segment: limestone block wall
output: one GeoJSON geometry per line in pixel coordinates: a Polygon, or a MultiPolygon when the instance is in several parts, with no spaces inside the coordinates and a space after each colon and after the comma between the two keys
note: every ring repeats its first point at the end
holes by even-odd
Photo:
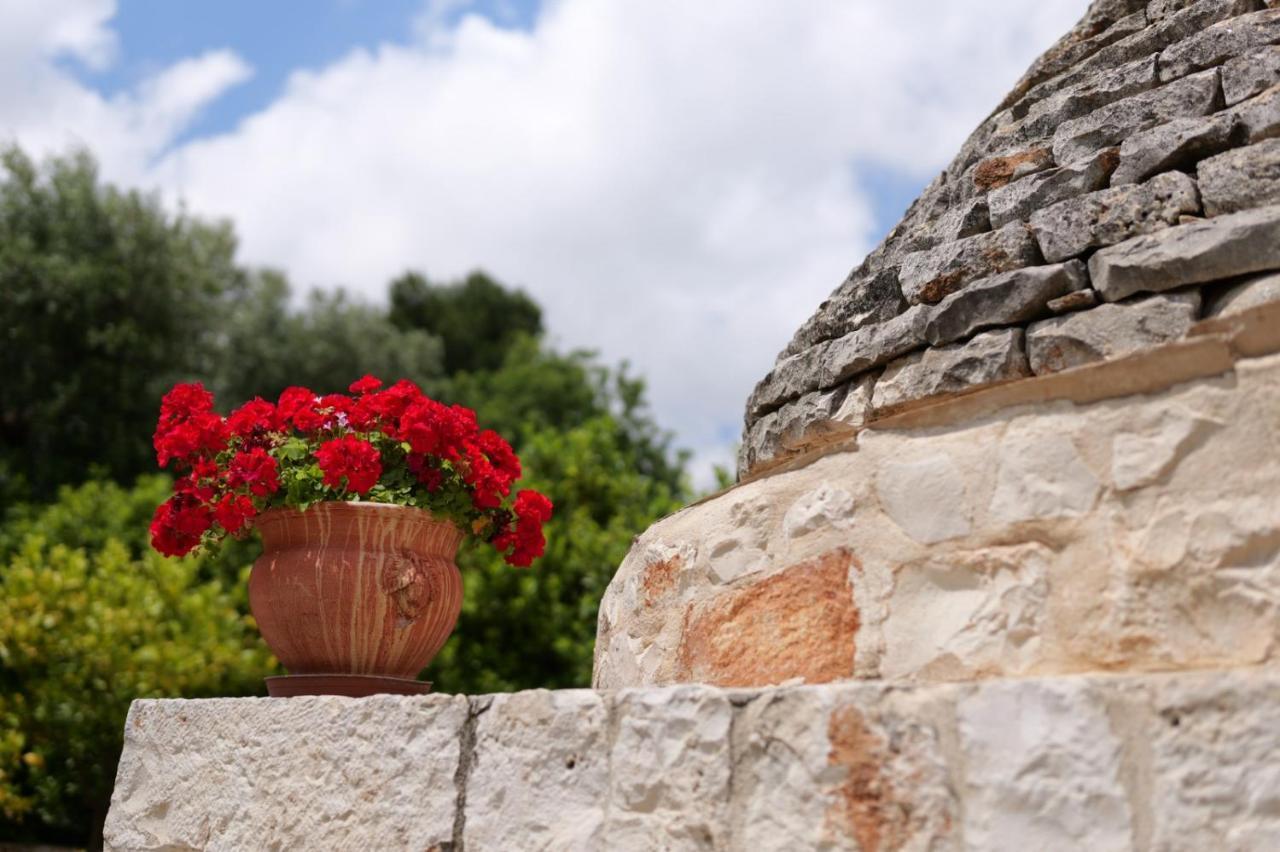
{"type": "Polygon", "coordinates": [[[1153,671],[1274,662],[1280,646],[1280,354],[1239,358],[1240,352],[1280,349],[1280,303],[1242,315],[1233,336],[1208,327],[1196,340],[1050,377],[1028,379],[909,414],[862,431],[853,443],[803,460],[668,517],[641,535],[606,593],[599,615],[595,683],[600,688],[693,682],[752,687],[803,678],[808,684],[852,677],[926,681],[1093,671],[1153,671]]]}
{"type": "Polygon", "coordinates": [[[452,696],[138,701],[129,714],[124,752],[105,834],[108,849],[611,850],[1075,850],[1080,849],[1259,850],[1280,848],[1280,673],[1273,670],[1153,675],[1105,675],[899,687],[867,682],[737,692],[696,685],[603,693],[584,690],[471,697],[452,696]]]}

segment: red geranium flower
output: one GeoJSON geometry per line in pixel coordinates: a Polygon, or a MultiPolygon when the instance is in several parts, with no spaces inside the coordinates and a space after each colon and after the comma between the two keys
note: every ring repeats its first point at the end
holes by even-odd
{"type": "Polygon", "coordinates": [[[515,527],[504,532],[493,539],[494,546],[502,552],[511,547],[511,552],[505,556],[506,562],[517,567],[528,567],[534,560],[542,555],[545,549],[545,540],[542,527],[552,516],[553,506],[550,500],[538,492],[530,490],[522,490],[516,496],[514,505],[515,527]]]}
{"type": "Polygon", "coordinates": [[[264,433],[279,430],[280,424],[276,406],[260,398],[254,398],[229,415],[226,422],[228,432],[232,435],[248,440],[259,437],[264,433]]]}
{"type": "Polygon", "coordinates": [[[382,386],[382,381],[371,375],[365,375],[364,377],[351,384],[348,389],[350,393],[359,394],[363,395],[376,390],[382,386]]]}
{"type": "Polygon", "coordinates": [[[167,556],[185,556],[200,543],[201,536],[212,527],[213,517],[208,508],[187,495],[177,494],[157,507],[150,528],[152,544],[157,551],[167,556]]]}
{"type": "Polygon", "coordinates": [[[345,477],[347,489],[357,494],[364,495],[376,484],[382,473],[380,454],[372,444],[354,436],[348,435],[323,443],[316,452],[316,457],[323,474],[323,481],[326,486],[337,489],[342,488],[345,477]]]}
{"type": "Polygon", "coordinates": [[[214,509],[214,515],[217,521],[228,533],[235,534],[244,526],[245,522],[256,515],[256,510],[252,501],[247,495],[229,494],[224,495],[214,509]]]}
{"type": "Polygon", "coordinates": [[[279,489],[278,466],[276,460],[262,448],[254,448],[250,450],[237,453],[230,463],[227,480],[232,488],[248,487],[252,494],[261,497],[268,496],[279,489]]]}

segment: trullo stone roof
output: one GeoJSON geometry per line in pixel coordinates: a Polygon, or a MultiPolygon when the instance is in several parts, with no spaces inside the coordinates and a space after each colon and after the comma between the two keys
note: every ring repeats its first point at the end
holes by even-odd
{"type": "Polygon", "coordinates": [[[748,400],[739,475],[763,471],[781,460],[888,414],[973,389],[1126,356],[1182,337],[1199,321],[1280,296],[1280,0],[1096,0],[1078,25],[1040,58],[909,209],[903,219],[800,328],[748,400]]]}

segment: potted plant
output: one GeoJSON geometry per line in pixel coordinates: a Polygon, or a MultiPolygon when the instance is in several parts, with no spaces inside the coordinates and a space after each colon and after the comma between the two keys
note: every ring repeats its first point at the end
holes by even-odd
{"type": "Polygon", "coordinates": [[[407,380],[384,389],[380,380],[368,375],[351,385],[349,394],[317,395],[303,387],[286,388],[275,404],[257,397],[224,417],[214,411],[214,397],[199,383],[178,384],[164,397],[153,442],[159,464],[177,471],[173,495],[157,508],[150,529],[153,547],[163,554],[179,557],[257,528],[265,546],[250,575],[250,607],[266,643],[290,674],[266,679],[270,695],[409,693],[429,691],[430,685],[415,679],[452,633],[462,604],[462,582],[454,560],[463,539],[486,541],[515,566],[528,567],[545,549],[542,527],[553,511],[549,499],[533,490],[511,491],[522,467],[510,445],[494,431],[479,429],[473,410],[436,402],[407,380]]]}

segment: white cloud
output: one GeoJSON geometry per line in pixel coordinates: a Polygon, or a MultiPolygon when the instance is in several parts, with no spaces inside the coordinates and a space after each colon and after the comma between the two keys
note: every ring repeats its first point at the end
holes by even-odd
{"type": "Polygon", "coordinates": [[[62,61],[70,60],[100,71],[114,60],[118,47],[115,33],[108,27],[117,5],[111,0],[0,0],[0,18],[6,26],[0,32],[0,141],[16,140],[35,154],[61,153],[74,146],[89,147],[101,161],[104,172],[114,180],[129,183],[150,181],[147,168],[211,101],[250,76],[251,68],[238,56],[229,50],[212,50],[176,63],[140,81],[134,89],[106,97],[83,84],[62,61]]]}
{"type": "Polygon", "coordinates": [[[430,11],[456,7],[448,0],[427,6],[419,44],[359,50],[316,72],[296,73],[279,99],[226,135],[186,142],[148,164],[195,111],[248,72],[231,54],[210,54],[141,88],[123,103],[103,102],[87,90],[57,92],[61,108],[40,123],[0,105],[0,119],[23,138],[76,131],[106,158],[107,175],[157,184],[197,212],[234,218],[247,261],[284,267],[300,285],[344,285],[378,299],[390,277],[411,266],[445,278],[479,266],[528,289],[545,305],[552,330],[561,343],[597,347],[611,360],[628,358],[648,379],[659,418],[706,462],[729,458],[725,435],[737,435],[743,400],[793,331],[878,238],[870,201],[854,168],[885,168],[925,182],[1035,58],[1085,10],[1086,0],[898,0],[810,0],[800,3],[563,0],[546,5],[532,32],[506,31],[473,14],[444,30],[430,11]]]}

